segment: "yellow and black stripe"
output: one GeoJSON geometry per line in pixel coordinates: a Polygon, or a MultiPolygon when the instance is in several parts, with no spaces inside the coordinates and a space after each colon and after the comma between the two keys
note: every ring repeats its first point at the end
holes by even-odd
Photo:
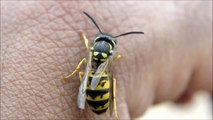
{"type": "Polygon", "coordinates": [[[107,111],[107,110],[109,106],[110,98],[109,100],[110,96],[110,81],[108,75],[105,73],[103,73],[103,74],[98,85],[95,90],[91,90],[90,83],[91,85],[91,81],[94,75],[94,71],[90,71],[89,75],[89,79],[87,85],[86,95],[87,95],[86,99],[88,104],[89,105],[91,110],[95,113],[97,114],[101,114],[107,111]]]}
{"type": "Polygon", "coordinates": [[[110,81],[108,76],[106,72],[103,73],[100,79],[100,81],[98,85],[95,89],[96,90],[92,90],[90,86],[92,78],[94,77],[95,70],[97,70],[100,65],[107,60],[110,55],[112,55],[113,49],[115,47],[116,43],[113,41],[106,40],[105,38],[103,39],[97,39],[94,44],[92,48],[91,46],[92,56],[92,60],[91,62],[92,66],[92,70],[89,72],[86,93],[86,99],[89,106],[92,111],[97,114],[101,114],[107,111],[108,108],[110,103],[110,81]]]}

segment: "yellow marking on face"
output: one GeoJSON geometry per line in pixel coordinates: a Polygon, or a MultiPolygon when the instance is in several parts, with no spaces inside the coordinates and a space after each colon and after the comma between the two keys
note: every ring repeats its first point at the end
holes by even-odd
{"type": "Polygon", "coordinates": [[[105,53],[101,53],[104,58],[108,57],[107,56],[107,54],[105,53]]]}
{"type": "Polygon", "coordinates": [[[93,55],[96,56],[100,53],[98,52],[93,52],[93,55]]]}
{"type": "Polygon", "coordinates": [[[109,101],[103,106],[104,107],[100,106],[96,109],[91,106],[90,105],[90,109],[94,110],[95,111],[100,111],[105,109],[109,107],[109,101]]]}
{"type": "Polygon", "coordinates": [[[107,60],[105,59],[101,59],[102,62],[105,62],[107,60]]]}
{"type": "Polygon", "coordinates": [[[93,58],[94,60],[98,60],[98,58],[94,57],[93,58]]]}

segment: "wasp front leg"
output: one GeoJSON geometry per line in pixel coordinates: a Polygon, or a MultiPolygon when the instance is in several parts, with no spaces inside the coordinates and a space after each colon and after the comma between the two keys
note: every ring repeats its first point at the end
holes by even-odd
{"type": "Polygon", "coordinates": [[[113,59],[116,61],[121,59],[122,58],[124,57],[120,55],[118,55],[113,59]]]}
{"type": "Polygon", "coordinates": [[[90,48],[89,41],[85,34],[83,32],[79,32],[79,34],[82,38],[84,41],[85,46],[89,52],[90,48]]]}
{"type": "Polygon", "coordinates": [[[64,80],[66,80],[73,76],[77,71],[78,73],[78,71],[81,67],[84,62],[87,62],[87,59],[85,58],[83,58],[79,63],[73,72],[64,78],[64,80]]]}

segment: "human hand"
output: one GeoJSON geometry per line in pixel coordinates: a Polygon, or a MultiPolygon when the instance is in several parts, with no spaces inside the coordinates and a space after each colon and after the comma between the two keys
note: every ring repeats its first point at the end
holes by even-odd
{"type": "Polygon", "coordinates": [[[120,118],[134,118],[140,116],[150,105],[170,100],[174,101],[184,99],[182,96],[189,96],[198,90],[204,90],[212,92],[212,30],[211,26],[212,22],[211,2],[143,2],[103,1],[99,2],[95,1],[80,2],[70,1],[52,2],[48,1],[44,2],[25,1],[15,2],[10,2],[2,1],[2,50],[1,55],[2,69],[1,92],[1,119],[74,119],[81,118],[92,119],[109,118],[108,113],[100,116],[95,115],[87,108],[83,113],[77,108],[76,103],[78,88],[80,84],[77,75],[68,81],[62,81],[62,78],[74,70],[77,64],[83,57],[88,55],[81,39],[78,35],[78,31],[84,31],[91,43],[99,32],[90,21],[81,12],[86,11],[92,15],[104,32],[116,35],[128,31],[137,30],[145,32],[145,35],[136,35],[126,36],[118,39],[118,53],[125,57],[115,63],[115,72],[114,74],[117,79],[117,95],[118,113],[120,118]]]}

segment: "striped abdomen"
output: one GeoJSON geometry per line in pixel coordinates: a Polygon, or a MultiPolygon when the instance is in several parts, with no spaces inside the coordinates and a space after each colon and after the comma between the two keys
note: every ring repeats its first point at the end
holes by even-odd
{"type": "Polygon", "coordinates": [[[87,85],[86,95],[87,95],[86,99],[88,104],[90,108],[94,113],[99,114],[106,112],[108,108],[110,103],[110,98],[109,100],[110,95],[110,91],[109,93],[110,87],[110,83],[108,75],[105,73],[103,74],[99,83],[95,90],[91,90],[90,85],[92,78],[94,74],[95,73],[90,72],[89,75],[89,79],[87,85]]]}

